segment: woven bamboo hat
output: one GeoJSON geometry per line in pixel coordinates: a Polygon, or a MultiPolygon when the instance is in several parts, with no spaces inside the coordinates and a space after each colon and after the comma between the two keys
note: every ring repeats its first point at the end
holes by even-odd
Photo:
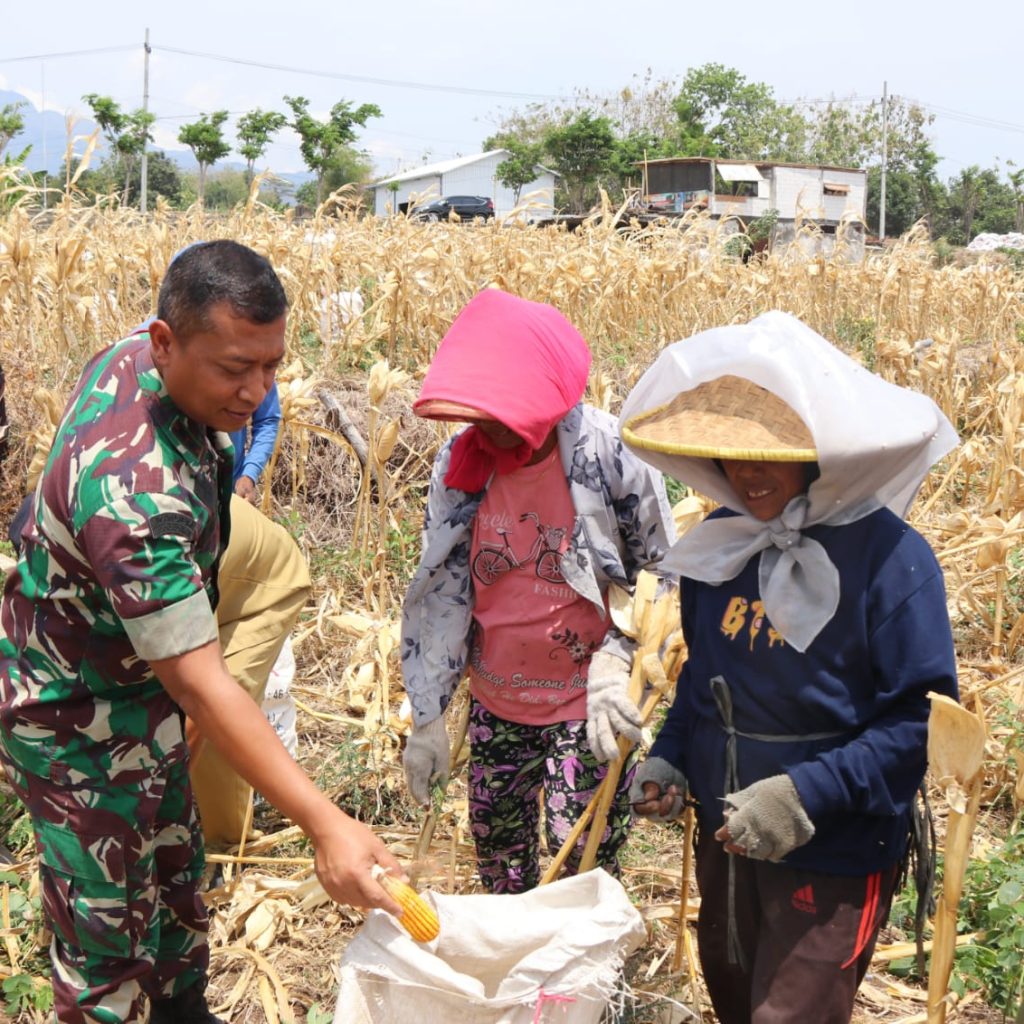
{"type": "Polygon", "coordinates": [[[696,457],[788,462],[816,461],[818,456],[812,434],[800,416],[783,400],[771,392],[747,379],[732,375],[724,375],[678,394],[666,404],[635,414],[622,426],[623,439],[633,447],[666,454],[696,457]]]}

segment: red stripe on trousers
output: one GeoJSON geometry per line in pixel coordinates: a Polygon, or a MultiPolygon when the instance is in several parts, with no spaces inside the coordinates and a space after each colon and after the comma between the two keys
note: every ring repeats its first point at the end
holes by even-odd
{"type": "Polygon", "coordinates": [[[852,955],[846,962],[841,965],[841,969],[847,968],[857,960],[868,944],[874,928],[874,921],[878,910],[881,872],[877,872],[867,877],[865,902],[860,920],[856,945],[852,955]]]}

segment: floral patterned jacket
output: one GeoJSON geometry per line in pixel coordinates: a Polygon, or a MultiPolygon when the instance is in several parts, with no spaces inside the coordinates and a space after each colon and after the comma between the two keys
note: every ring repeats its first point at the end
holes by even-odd
{"type": "MultiPolygon", "coordinates": [[[[622,442],[613,416],[580,403],[558,423],[558,445],[576,516],[570,543],[561,560],[562,575],[578,594],[594,602],[604,614],[604,595],[612,582],[631,588],[642,568],[654,568],[674,541],[675,530],[661,474],[634,456],[622,442]]],[[[403,675],[417,728],[442,715],[466,665],[472,634],[474,592],[470,569],[471,526],[486,491],[473,494],[445,486],[443,480],[450,462],[451,441],[442,448],[435,461],[429,486],[420,565],[411,583],[403,605],[401,658],[403,675]]],[[[601,649],[630,661],[634,643],[610,625],[601,649]]]]}

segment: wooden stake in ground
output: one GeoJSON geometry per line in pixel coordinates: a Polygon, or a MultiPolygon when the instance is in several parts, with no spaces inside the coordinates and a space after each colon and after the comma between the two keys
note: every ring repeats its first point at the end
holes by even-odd
{"type": "Polygon", "coordinates": [[[928,748],[929,766],[939,786],[944,788],[949,807],[944,855],[943,887],[938,899],[928,986],[928,1024],[944,1024],[946,1018],[948,985],[956,946],[956,925],[963,880],[969,858],[970,843],[979,808],[983,778],[982,768],[986,730],[980,715],[972,714],[948,697],[930,692],[932,704],[928,729],[928,748]]]}
{"type": "Polygon", "coordinates": [[[688,962],[688,976],[692,984],[695,980],[695,959],[693,947],[687,924],[689,904],[689,888],[692,871],[693,849],[693,840],[695,828],[695,814],[693,806],[687,806],[684,815],[684,834],[678,922],[678,928],[672,968],[674,974],[681,970],[684,951],[688,962]]]}

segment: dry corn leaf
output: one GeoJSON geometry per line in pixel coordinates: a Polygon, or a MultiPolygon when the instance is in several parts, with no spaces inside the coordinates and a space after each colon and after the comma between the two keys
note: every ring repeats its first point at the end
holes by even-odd
{"type": "Polygon", "coordinates": [[[399,437],[400,420],[396,418],[390,421],[380,432],[377,439],[374,454],[377,462],[381,464],[386,463],[391,456],[399,437]]]}
{"type": "Polygon", "coordinates": [[[378,620],[373,619],[361,613],[349,611],[326,616],[329,621],[340,628],[346,634],[357,638],[370,634],[375,633],[379,626],[378,620]]]}
{"type": "Polygon", "coordinates": [[[947,801],[951,807],[959,813],[964,813],[967,802],[967,790],[981,769],[984,755],[985,729],[978,717],[947,696],[929,692],[931,707],[928,726],[928,754],[929,766],[937,785],[944,789],[947,801]]]}
{"type": "Polygon", "coordinates": [[[608,591],[608,602],[610,615],[613,623],[618,630],[631,639],[636,639],[638,635],[633,615],[634,603],[633,595],[627,590],[617,584],[612,584],[608,591]]]}
{"type": "Polygon", "coordinates": [[[280,1018],[278,1013],[277,1004],[272,987],[268,979],[264,976],[260,976],[258,983],[258,988],[261,1002],[267,1024],[280,1024],[280,1018]]]}
{"type": "Polygon", "coordinates": [[[690,495],[683,498],[672,507],[672,514],[678,536],[682,536],[704,519],[707,510],[704,499],[696,495],[690,495]]]}
{"type": "Polygon", "coordinates": [[[1016,765],[1017,777],[1014,789],[1014,802],[1015,810],[1019,810],[1024,804],[1024,751],[1018,750],[1012,750],[1012,755],[1016,765]]]}
{"type": "Polygon", "coordinates": [[[262,899],[246,917],[243,935],[244,944],[260,951],[268,949],[279,932],[290,919],[290,909],[287,903],[278,899],[262,899]]]}

